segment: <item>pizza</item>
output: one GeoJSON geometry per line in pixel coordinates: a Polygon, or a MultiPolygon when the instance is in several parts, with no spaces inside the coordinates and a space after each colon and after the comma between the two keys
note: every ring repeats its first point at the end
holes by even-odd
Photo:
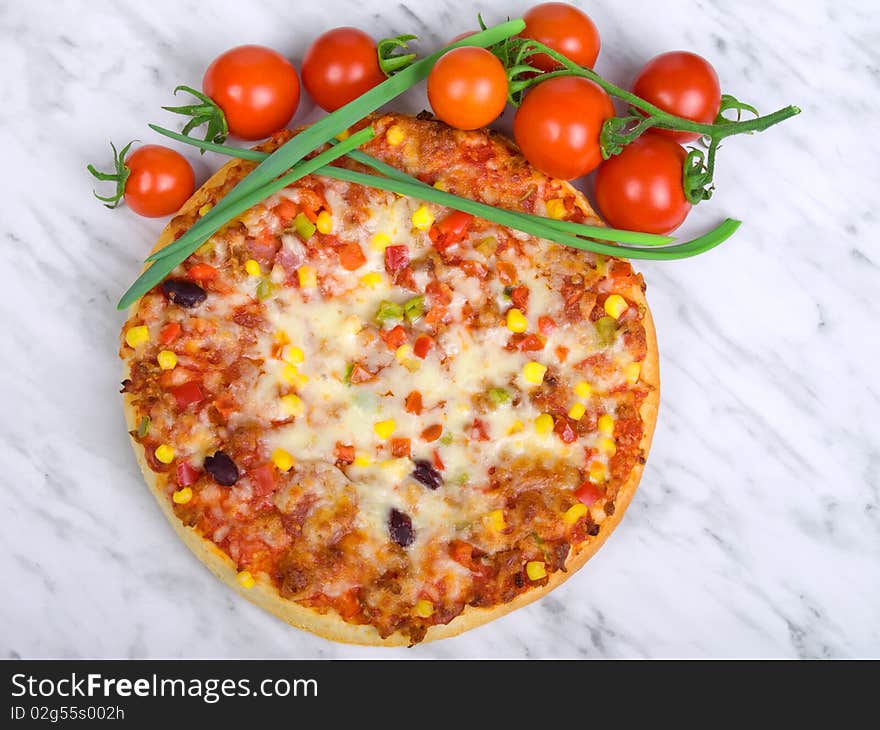
{"type": "MultiPolygon", "coordinates": [[[[153,495],[181,538],[215,574],[250,600],[288,622],[333,640],[374,645],[403,645],[447,637],[496,618],[547,593],[581,567],[618,524],[642,474],[656,418],[659,394],[657,345],[642,278],[626,261],[569,249],[466,214],[379,190],[311,175],[263,201],[227,225],[132,307],[121,334],[124,406],[137,457],[153,495]]],[[[496,206],[585,223],[600,223],[582,196],[568,184],[536,172],[504,137],[486,130],[460,132],[433,120],[388,113],[369,118],[377,134],[364,151],[440,189],[496,206]]],[[[172,219],[157,245],[175,240],[252,169],[253,163],[234,160],[213,176],[172,219]]],[[[272,150],[291,136],[285,131],[260,148],[272,150]]],[[[367,171],[348,159],[335,163],[367,171]]]]}

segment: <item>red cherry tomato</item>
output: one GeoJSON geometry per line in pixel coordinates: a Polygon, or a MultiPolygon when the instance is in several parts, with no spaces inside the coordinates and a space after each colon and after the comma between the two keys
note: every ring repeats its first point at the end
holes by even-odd
{"type": "Polygon", "coordinates": [[[615,114],[612,103],[606,92],[593,82],[583,78],[565,76],[550,79],[537,85],[525,97],[514,118],[514,137],[528,161],[546,174],[563,179],[571,179],[587,174],[601,162],[599,138],[603,122],[615,114]]]}
{"type": "Polygon", "coordinates": [[[276,51],[261,46],[246,45],[231,49],[214,60],[206,71],[203,80],[203,91],[219,105],[226,117],[230,133],[235,136],[247,140],[261,139],[285,127],[293,117],[299,103],[300,87],[296,71],[291,63],[276,51]]]}
{"type": "MultiPolygon", "coordinates": [[[[701,123],[711,124],[719,113],[721,94],[718,76],[711,64],[699,55],[682,51],[673,51],[656,56],[643,67],[633,83],[633,93],[669,113],[701,123]]],[[[661,135],[681,143],[692,141],[699,137],[698,133],[653,129],[648,133],[661,135]]]]}
{"type": "Polygon", "coordinates": [[[303,83],[308,93],[321,108],[329,112],[337,109],[379,84],[386,78],[379,65],[376,44],[369,35],[353,27],[340,27],[329,31],[318,37],[307,50],[303,60],[302,69],[303,83]]]}
{"type": "MultiPolygon", "coordinates": [[[[563,2],[549,2],[534,6],[522,16],[527,26],[520,36],[538,41],[580,65],[592,68],[596,61],[600,48],[600,37],[595,25],[589,17],[577,8],[563,2]]],[[[547,71],[560,67],[559,63],[546,54],[536,54],[529,59],[530,64],[547,71]]]]}
{"type": "Polygon", "coordinates": [[[684,196],[682,178],[686,152],[679,144],[662,137],[644,135],[625,147],[621,153],[605,161],[598,169],[595,181],[595,199],[601,215],[612,227],[658,234],[666,234],[678,227],[685,219],[692,206],[684,196]]]}
{"type": "Polygon", "coordinates": [[[427,83],[427,91],[430,104],[437,117],[451,126],[467,130],[475,129],[488,125],[500,115],[507,101],[507,78],[502,62],[486,49],[468,46],[451,49],[440,58],[430,72],[427,83]]]}
{"type": "Polygon", "coordinates": [[[139,148],[127,157],[125,164],[130,171],[125,187],[124,195],[126,204],[135,212],[146,217],[161,217],[175,213],[193,193],[195,188],[195,179],[192,167],[182,155],[175,151],[166,147],[157,145],[146,145],[139,148]]]}

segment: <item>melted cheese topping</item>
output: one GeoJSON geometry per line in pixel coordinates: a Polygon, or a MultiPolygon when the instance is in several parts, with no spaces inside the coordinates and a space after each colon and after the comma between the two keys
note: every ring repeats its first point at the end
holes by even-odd
{"type": "MultiPolygon", "coordinates": [[[[375,325],[375,315],[383,300],[403,304],[415,294],[393,284],[385,269],[383,247],[374,245],[376,234],[384,234],[393,245],[407,245],[412,261],[424,257],[432,246],[428,235],[412,227],[412,214],[421,203],[412,199],[378,195],[362,225],[344,214],[347,183],[331,182],[324,193],[334,218],[333,235],[348,243],[356,241],[365,255],[365,263],[355,271],[341,270],[334,256],[325,258],[317,268],[318,279],[332,279],[335,296],[327,299],[315,290],[284,287],[265,304],[271,332],[262,337],[259,351],[266,361],[265,371],[255,386],[251,407],[277,421],[288,418],[280,396],[293,391],[305,404],[304,414],[268,433],[266,449],[283,448],[301,461],[334,462],[336,444],[354,445],[358,460],[346,470],[358,498],[358,525],[380,545],[388,540],[388,514],[393,507],[412,516],[415,538],[409,554],[418,563],[425,548],[467,529],[474,518],[503,506],[490,492],[481,490],[488,468],[525,455],[552,464],[560,461],[587,469],[586,447],[597,451],[591,460],[607,465],[608,453],[595,448],[602,437],[598,432],[567,445],[553,433],[537,433],[534,423],[541,413],[526,396],[536,386],[523,378],[523,369],[530,360],[554,365],[552,354],[558,347],[567,347],[573,362],[596,352],[597,343],[584,337],[583,329],[557,327],[541,352],[521,352],[503,347],[511,334],[500,314],[496,325],[474,330],[454,326],[444,331],[424,360],[411,354],[396,358],[381,341],[364,346],[363,329],[375,325]],[[436,452],[444,465],[444,479],[452,488],[429,490],[412,478],[413,460],[431,461],[436,452]],[[288,363],[271,356],[274,343],[285,340],[303,352],[303,362],[295,367],[302,378],[291,385],[288,363]],[[387,439],[377,433],[376,423],[393,421],[393,437],[410,439],[411,458],[392,458],[387,439]],[[346,381],[347,370],[366,355],[368,346],[378,371],[374,379],[354,385],[346,381]],[[494,388],[521,394],[483,414],[475,414],[474,399],[494,388]],[[419,416],[405,411],[405,396],[412,391],[421,392],[425,408],[419,416]],[[419,437],[426,426],[435,424],[443,426],[441,439],[428,444],[419,437]],[[470,432],[476,416],[488,438],[476,441],[470,432]],[[378,284],[364,285],[363,276],[377,273],[378,284]]],[[[484,288],[482,281],[455,267],[446,280],[454,294],[448,312],[458,321],[466,303],[479,312],[491,298],[504,310],[511,304],[497,278],[484,288]]],[[[529,331],[539,315],[556,308],[558,297],[538,267],[522,267],[522,261],[510,256],[517,264],[521,283],[529,288],[529,331]]],[[[600,392],[620,384],[620,369],[613,377],[591,384],[600,392]]],[[[263,215],[245,219],[253,236],[267,223],[263,215]]],[[[286,273],[276,264],[271,280],[282,282],[286,273]]],[[[613,397],[603,404],[606,413],[615,416],[613,397]]],[[[285,235],[284,247],[301,246],[297,239],[285,235]]],[[[502,233],[492,228],[480,232],[481,239],[502,233]]],[[[423,288],[427,278],[424,272],[415,281],[423,288]]],[[[625,357],[625,350],[617,345],[614,356],[625,357]]],[[[297,203],[295,189],[284,192],[297,203]]],[[[485,257],[473,256],[483,264],[492,265],[485,257]]]]}

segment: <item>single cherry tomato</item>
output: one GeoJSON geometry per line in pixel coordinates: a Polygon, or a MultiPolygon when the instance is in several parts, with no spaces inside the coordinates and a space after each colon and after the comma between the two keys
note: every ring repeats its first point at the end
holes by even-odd
{"type": "Polygon", "coordinates": [[[300,94],[300,85],[295,68],[287,59],[272,49],[255,45],[246,45],[234,48],[222,54],[213,61],[205,73],[202,84],[204,93],[216,102],[225,114],[230,134],[242,139],[251,140],[264,138],[285,127],[294,115],[298,106],[300,94]]]}
{"type": "Polygon", "coordinates": [[[691,208],[683,192],[683,168],[686,156],[685,150],[675,142],[662,137],[644,135],[625,147],[622,152],[602,163],[597,172],[595,183],[595,199],[601,215],[612,227],[650,233],[665,234],[675,229],[683,222],[691,208]]]}
{"type": "MultiPolygon", "coordinates": [[[[633,84],[633,93],[645,100],[667,112],[697,122],[707,124],[713,123],[720,109],[721,94],[718,76],[711,64],[699,55],[683,51],[675,51],[658,55],[647,63],[638,74],[633,84]]],[[[698,133],[669,130],[651,129],[648,133],[661,135],[681,143],[692,141],[699,137],[698,133]]]]}
{"type": "Polygon", "coordinates": [[[124,195],[126,204],[135,212],[146,217],[160,217],[175,214],[193,193],[195,188],[195,177],[191,165],[181,154],[167,147],[156,145],[146,145],[139,148],[126,158],[125,165],[130,172],[126,181],[124,195]]]}
{"type": "Polygon", "coordinates": [[[602,161],[599,138],[604,121],[616,114],[608,94],[592,81],[580,77],[564,76],[550,79],[535,86],[525,97],[514,118],[514,135],[517,143],[529,162],[543,172],[551,176],[567,180],[587,174],[602,161]]]}
{"type": "Polygon", "coordinates": [[[451,126],[466,130],[476,129],[488,125],[502,113],[507,100],[507,78],[502,62],[486,49],[470,46],[451,49],[440,58],[430,72],[427,83],[427,91],[430,104],[437,117],[451,126]]]}
{"type": "Polygon", "coordinates": [[[379,65],[376,43],[369,35],[353,27],[339,27],[331,30],[319,36],[306,51],[302,66],[302,79],[307,92],[322,109],[329,112],[334,111],[377,85],[386,79],[379,65]]]}
{"type": "MultiPolygon", "coordinates": [[[[596,27],[592,20],[580,10],[566,3],[558,2],[550,2],[537,5],[525,13],[523,17],[527,27],[520,35],[540,42],[579,65],[592,68],[596,61],[600,48],[600,38],[596,27]]],[[[546,54],[541,53],[528,58],[529,64],[547,71],[561,67],[559,63],[546,54]]]]}

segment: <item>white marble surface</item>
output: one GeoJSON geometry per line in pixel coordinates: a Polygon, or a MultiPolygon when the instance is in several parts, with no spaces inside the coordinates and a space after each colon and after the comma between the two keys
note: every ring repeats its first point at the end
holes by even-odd
{"type": "MultiPolygon", "coordinates": [[[[109,213],[93,200],[85,163],[107,160],[107,139],[156,141],[144,123],[171,120],[159,109],[176,83],[197,84],[206,63],[220,51],[243,42],[262,42],[297,57],[316,32],[338,24],[360,25],[378,36],[417,32],[426,50],[473,24],[478,9],[492,22],[523,12],[527,2],[328,0],[319,3],[157,0],[142,2],[5,2],[0,5],[1,141],[4,158],[0,223],[0,368],[0,562],[4,598],[0,603],[0,655],[35,657],[666,657],[847,657],[880,655],[880,393],[877,381],[880,270],[876,122],[880,107],[877,7],[875,2],[610,2],[588,3],[603,38],[598,71],[624,84],[647,58],[666,49],[689,48],[712,58],[725,89],[767,111],[793,102],[804,108],[801,117],[759,137],[731,140],[720,154],[717,197],[692,214],[686,231],[698,231],[729,214],[746,220],[736,239],[710,254],[681,263],[643,264],[662,352],[663,402],[655,440],[641,488],[621,527],[595,559],[569,583],[540,602],[462,637],[405,651],[342,647],[290,628],[227,591],[178,542],[141,482],[124,427],[118,391],[117,334],[123,317],[113,307],[163,224],[120,210],[109,213]]],[[[202,179],[218,160],[190,155],[202,179]]],[[[420,91],[403,104],[414,112],[424,104],[420,91]]]]}

